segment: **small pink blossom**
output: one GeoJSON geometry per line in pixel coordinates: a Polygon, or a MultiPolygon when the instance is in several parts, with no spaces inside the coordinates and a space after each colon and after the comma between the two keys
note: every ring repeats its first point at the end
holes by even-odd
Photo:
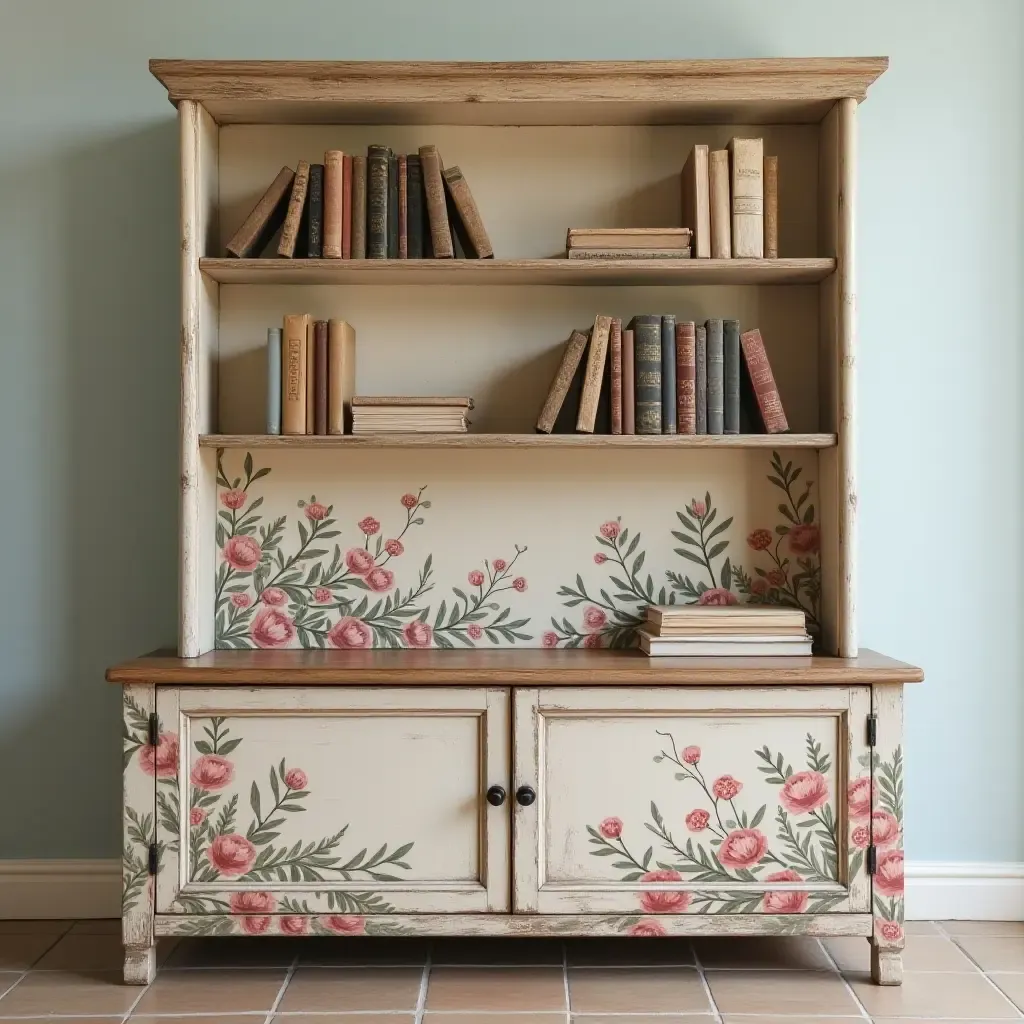
{"type": "Polygon", "coordinates": [[[392,538],[385,541],[384,548],[388,555],[395,557],[402,555],[404,552],[404,546],[400,540],[392,538]]]}
{"type": "Polygon", "coordinates": [[[418,500],[417,496],[410,493],[405,493],[401,499],[401,504],[407,509],[411,510],[418,504],[418,500]]]}
{"type": "Polygon", "coordinates": [[[602,536],[607,539],[612,540],[617,539],[621,531],[621,526],[619,522],[612,520],[604,523],[600,526],[599,531],[602,536]]]}
{"type": "Polygon", "coordinates": [[[598,649],[602,647],[602,635],[599,633],[591,633],[584,638],[583,645],[584,648],[593,649],[598,649]]]}
{"type": "Polygon", "coordinates": [[[518,577],[513,580],[512,586],[515,590],[520,593],[527,591],[527,580],[523,577],[518,577]]]}
{"type": "Polygon", "coordinates": [[[499,573],[505,570],[507,564],[505,560],[501,558],[493,560],[493,567],[494,571],[499,573]]]}
{"type": "Polygon", "coordinates": [[[875,923],[876,930],[881,937],[889,942],[899,942],[903,940],[904,936],[904,932],[902,927],[898,921],[888,921],[880,918],[876,918],[875,923]]]}
{"type": "Polygon", "coordinates": [[[250,626],[250,637],[256,646],[265,649],[270,649],[285,646],[293,640],[296,634],[294,622],[290,617],[274,608],[266,607],[255,615],[250,626]]]}
{"type": "Polygon", "coordinates": [[[731,800],[735,798],[742,789],[742,783],[729,775],[723,775],[714,781],[712,787],[712,791],[717,798],[721,800],[731,800]]]}
{"type": "Polygon", "coordinates": [[[851,841],[854,846],[863,849],[867,847],[871,841],[871,831],[868,825],[862,824],[854,827],[851,832],[851,841]]]}
{"type": "Polygon", "coordinates": [[[374,567],[365,577],[367,584],[372,591],[377,592],[387,592],[394,584],[394,574],[391,570],[381,567],[374,567]]]}
{"type": "Polygon", "coordinates": [[[787,811],[796,814],[808,814],[825,804],[829,797],[828,782],[822,774],[812,771],[801,771],[793,774],[786,780],[780,792],[780,802],[787,811]]]}
{"type": "Polygon", "coordinates": [[[590,606],[584,611],[583,618],[584,625],[589,629],[594,630],[601,629],[606,624],[607,616],[604,610],[594,606],[590,606]]]}
{"type": "Polygon", "coordinates": [[[691,509],[692,513],[696,518],[701,519],[706,515],[706,504],[694,498],[691,502],[691,509]]]}
{"type": "MultiPolygon", "coordinates": [[[[805,891],[785,889],[787,890],[774,890],[766,892],[763,899],[763,906],[766,913],[787,914],[802,913],[806,910],[809,898],[809,893],[805,891]]],[[[802,877],[790,868],[765,876],[765,882],[786,882],[803,881],[802,877]]]]}
{"type": "Polygon", "coordinates": [[[871,814],[872,830],[872,837],[875,845],[881,848],[892,845],[897,842],[900,836],[900,825],[898,819],[889,812],[882,810],[876,810],[871,814]]]}
{"type": "Polygon", "coordinates": [[[300,915],[284,915],[279,918],[279,927],[282,934],[289,935],[305,935],[309,933],[310,926],[308,917],[300,915]]]}
{"type": "Polygon", "coordinates": [[[787,542],[791,551],[796,554],[818,553],[820,546],[820,534],[819,527],[812,523],[802,523],[790,528],[787,538],[787,542]]]}
{"type": "Polygon", "coordinates": [[[223,557],[228,564],[239,571],[251,571],[259,565],[262,555],[261,547],[253,537],[246,535],[237,535],[227,539],[222,551],[223,557]]]}
{"type": "Polygon", "coordinates": [[[706,606],[721,606],[736,605],[738,601],[737,597],[729,590],[725,588],[711,588],[704,591],[700,596],[697,603],[706,606]]]}
{"type": "Polygon", "coordinates": [[[328,507],[314,500],[304,506],[304,513],[308,519],[315,522],[324,520],[328,514],[328,507]]]}
{"type": "Polygon", "coordinates": [[[246,837],[237,834],[216,835],[207,851],[207,858],[218,873],[230,877],[242,875],[249,871],[256,858],[256,848],[246,837]]]}
{"type": "Polygon", "coordinates": [[[764,596],[770,590],[770,586],[765,578],[757,577],[751,582],[750,588],[752,594],[759,596],[764,596]]]}
{"type": "Polygon", "coordinates": [[[177,776],[178,772],[179,746],[179,737],[176,733],[160,732],[156,746],[147,743],[139,748],[138,758],[140,767],[145,774],[158,778],[172,778],[177,776]]]}
{"type": "Polygon", "coordinates": [[[785,570],[777,568],[769,571],[766,578],[768,583],[771,587],[776,589],[784,587],[787,581],[787,576],[785,570]]]}
{"type": "Polygon", "coordinates": [[[765,550],[771,546],[773,538],[771,532],[762,528],[758,528],[751,532],[747,538],[747,542],[750,548],[756,551],[760,551],[765,550]]]}
{"type": "Polygon", "coordinates": [[[269,929],[272,923],[272,917],[265,915],[244,915],[240,917],[240,926],[241,930],[250,935],[260,935],[266,933],[269,929]]]}
{"type": "Polygon", "coordinates": [[[602,820],[598,826],[598,830],[606,839],[617,839],[621,836],[623,828],[623,824],[622,820],[616,817],[609,817],[602,820]]]}
{"type": "Polygon", "coordinates": [[[433,641],[433,629],[427,622],[415,620],[406,624],[403,630],[403,635],[408,646],[414,648],[430,648],[433,641]]]}
{"type": "Polygon", "coordinates": [[[287,603],[287,595],[281,588],[271,586],[264,589],[260,595],[260,599],[264,604],[272,606],[278,606],[287,603]]]}
{"type": "Polygon", "coordinates": [[[234,766],[232,762],[223,756],[212,754],[200,756],[193,766],[190,775],[192,783],[199,789],[205,791],[214,791],[222,789],[232,781],[234,776],[234,766]]]}
{"type": "Polygon", "coordinates": [[[542,646],[549,649],[556,648],[559,641],[558,635],[551,631],[546,631],[542,637],[542,646]]]}
{"type": "Polygon", "coordinates": [[[607,560],[607,556],[600,552],[594,554],[593,559],[594,563],[598,565],[604,564],[607,560]]]}
{"type": "MultiPolygon", "coordinates": [[[[655,890],[640,893],[640,903],[643,910],[647,913],[684,913],[691,900],[691,894],[685,891],[677,890],[655,890]]],[[[675,882],[682,881],[681,873],[670,869],[660,869],[645,873],[640,880],[644,882],[675,882]]]]}
{"type": "Polygon", "coordinates": [[[336,934],[350,935],[365,934],[365,918],[360,915],[329,915],[320,918],[320,923],[328,930],[336,934]]]}
{"type": "Polygon", "coordinates": [[[691,811],[685,818],[685,823],[688,830],[692,832],[699,832],[704,830],[709,825],[710,816],[708,811],[704,809],[699,808],[691,811]]]}
{"type": "Polygon", "coordinates": [[[890,849],[883,852],[878,856],[876,872],[874,878],[874,886],[877,892],[887,896],[900,896],[904,891],[904,853],[902,849],[890,849]]]}
{"type": "Polygon", "coordinates": [[[375,559],[368,551],[363,548],[353,548],[346,551],[345,559],[347,568],[354,574],[358,576],[365,576],[375,565],[375,559]]]}
{"type": "Polygon", "coordinates": [[[629,928],[628,934],[635,937],[661,937],[667,934],[666,930],[659,922],[651,920],[641,920],[629,928]]]}
{"type": "Polygon", "coordinates": [[[327,603],[333,600],[333,593],[329,588],[323,587],[316,587],[313,593],[314,600],[319,603],[327,603]]]}
{"type": "Polygon", "coordinates": [[[371,627],[361,620],[353,617],[343,617],[331,627],[327,636],[328,642],[334,647],[340,649],[366,649],[372,647],[373,637],[371,627]]]}
{"type": "Polygon", "coordinates": [[[471,570],[468,575],[468,582],[473,586],[481,586],[485,580],[485,576],[483,572],[479,570],[471,570]]]}
{"type": "Polygon", "coordinates": [[[193,826],[201,826],[207,817],[207,813],[204,809],[197,807],[193,807],[190,811],[190,824],[193,826]]]}
{"type": "Polygon", "coordinates": [[[249,607],[252,602],[251,597],[245,593],[236,593],[231,595],[231,602],[236,608],[243,609],[249,607]]]}
{"type": "Polygon", "coordinates": [[[235,489],[231,489],[221,493],[220,498],[221,503],[227,508],[232,510],[236,510],[240,508],[245,504],[247,496],[245,490],[235,489]]]}
{"type": "Polygon", "coordinates": [[[474,640],[478,640],[482,638],[483,632],[480,626],[474,623],[467,627],[467,633],[470,638],[474,640]]]}
{"type": "Polygon", "coordinates": [[[847,799],[849,815],[854,820],[860,820],[869,818],[872,810],[873,788],[870,778],[866,776],[862,776],[849,782],[847,799]]]}
{"type": "Polygon", "coordinates": [[[246,890],[232,893],[229,901],[231,912],[235,914],[254,913],[265,913],[272,912],[276,906],[276,899],[273,893],[265,891],[250,891],[246,890]]]}
{"type": "Polygon", "coordinates": [[[727,835],[718,849],[718,857],[722,864],[733,869],[749,868],[761,860],[767,849],[767,837],[757,829],[748,828],[734,830],[727,835]]]}
{"type": "Polygon", "coordinates": [[[284,781],[290,789],[298,791],[305,790],[308,784],[308,777],[305,772],[300,769],[294,768],[287,771],[284,777],[284,781]]]}
{"type": "Polygon", "coordinates": [[[380,522],[371,516],[367,516],[360,521],[357,525],[361,532],[368,536],[374,535],[379,532],[381,526],[380,522]]]}
{"type": "Polygon", "coordinates": [[[691,745],[684,748],[682,752],[682,760],[686,763],[692,765],[697,764],[701,756],[701,748],[696,745],[691,745]]]}

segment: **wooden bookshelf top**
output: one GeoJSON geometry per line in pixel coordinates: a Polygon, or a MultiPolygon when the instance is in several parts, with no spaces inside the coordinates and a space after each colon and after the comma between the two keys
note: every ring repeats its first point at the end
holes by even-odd
{"type": "Polygon", "coordinates": [[[173,104],[184,99],[199,101],[218,123],[288,123],[558,125],[712,123],[750,124],[819,122],[838,98],[864,99],[867,89],[888,67],[888,57],[725,59],[721,60],[486,63],[476,62],[379,62],[150,60],[150,71],[164,85],[173,104]]]}
{"type": "Polygon", "coordinates": [[[182,659],[162,651],[113,666],[105,673],[108,681],[119,684],[226,685],[541,685],[634,686],[657,685],[833,685],[922,682],[923,670],[869,650],[850,660],[830,657],[649,658],[636,651],[607,651],[516,649],[452,651],[427,650],[311,651],[213,651],[192,659],[182,659]]]}

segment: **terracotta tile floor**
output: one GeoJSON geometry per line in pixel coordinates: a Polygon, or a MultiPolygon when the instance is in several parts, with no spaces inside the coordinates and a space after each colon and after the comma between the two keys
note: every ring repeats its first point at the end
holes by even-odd
{"type": "Polygon", "coordinates": [[[542,1024],[853,1024],[866,1021],[895,1022],[1024,1020],[1024,922],[908,923],[904,986],[879,989],[868,980],[869,948],[866,939],[741,939],[587,940],[255,939],[187,939],[160,943],[156,981],[147,988],[122,986],[119,921],[14,922],[0,921],[0,1020],[53,1018],[66,1022],[157,1024],[542,1024]]]}

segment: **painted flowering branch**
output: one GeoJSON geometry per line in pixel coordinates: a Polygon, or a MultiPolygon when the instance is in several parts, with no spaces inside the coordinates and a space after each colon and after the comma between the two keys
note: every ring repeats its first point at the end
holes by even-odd
{"type": "Polygon", "coordinates": [[[714,525],[719,511],[713,506],[709,490],[702,501],[694,497],[684,509],[675,512],[684,531],[672,531],[672,536],[684,546],[674,549],[674,553],[706,570],[709,581],[691,580],[689,576],[667,570],[666,575],[673,590],[682,595],[687,602],[708,605],[730,605],[738,603],[732,591],[733,568],[728,555],[717,573],[713,561],[726,551],[729,545],[728,538],[717,539],[733,524],[733,517],[728,517],[714,525]]]}

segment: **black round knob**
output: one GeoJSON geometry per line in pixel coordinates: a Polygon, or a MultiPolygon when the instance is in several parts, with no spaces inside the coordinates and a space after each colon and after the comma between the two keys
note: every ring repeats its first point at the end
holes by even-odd
{"type": "Polygon", "coordinates": [[[536,792],[530,787],[525,785],[518,788],[516,792],[516,800],[522,806],[528,806],[533,804],[536,799],[536,792]]]}
{"type": "Polygon", "coordinates": [[[502,805],[506,799],[506,791],[501,785],[494,785],[489,788],[486,793],[486,798],[489,804],[496,807],[502,805]]]}

